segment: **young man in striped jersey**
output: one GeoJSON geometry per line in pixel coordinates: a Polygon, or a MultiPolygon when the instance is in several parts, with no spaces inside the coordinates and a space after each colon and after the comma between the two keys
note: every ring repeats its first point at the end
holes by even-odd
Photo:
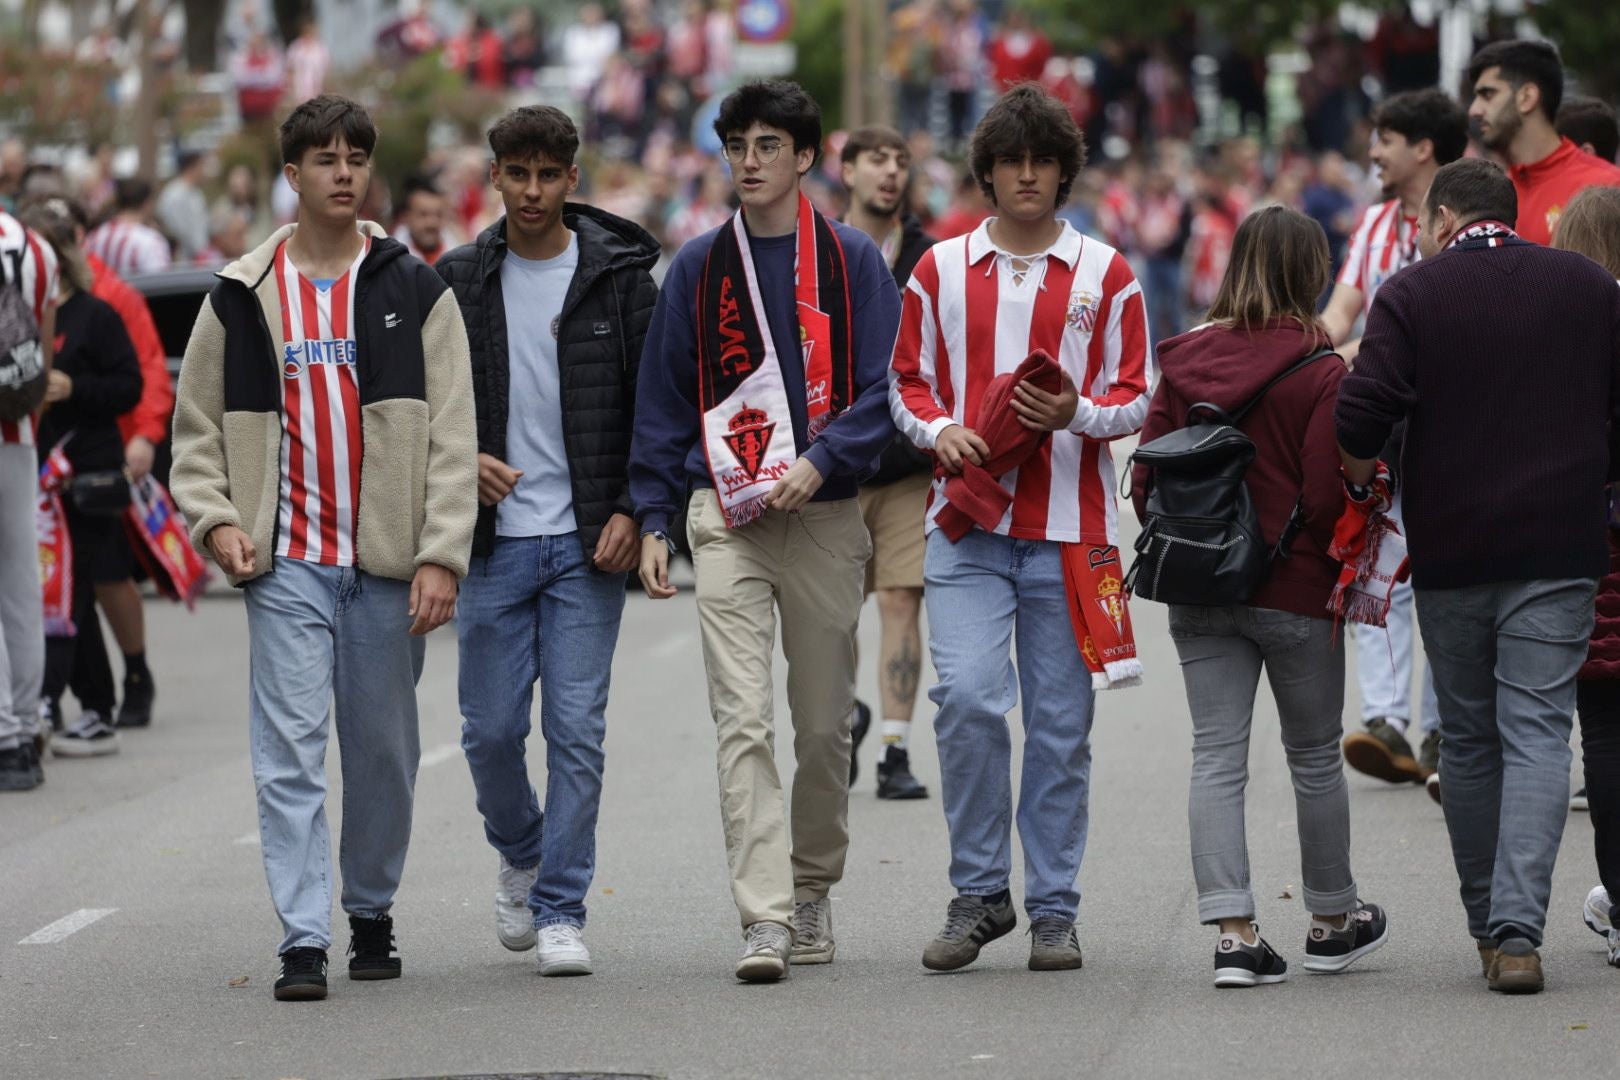
{"type": "MultiPolygon", "coordinates": [[[[1370,157],[1379,170],[1386,201],[1369,207],[1355,233],[1323,320],[1341,354],[1353,360],[1361,344],[1354,335],[1370,310],[1379,285],[1420,258],[1418,214],[1436,171],[1462,156],[1467,146],[1467,118],[1461,106],[1436,88],[1395,94],[1373,111],[1374,139],[1370,157]]],[[[1431,794],[1438,791],[1439,719],[1431,672],[1425,667],[1420,715],[1424,739],[1415,756],[1407,737],[1411,716],[1411,681],[1414,646],[1411,586],[1397,585],[1385,628],[1354,624],[1364,730],[1347,735],[1343,744],[1346,761],[1358,771],[1394,783],[1429,782],[1431,794]]],[[[1398,473],[1404,424],[1398,425],[1382,459],[1398,473]]],[[[1392,516],[1399,522],[1401,501],[1397,488],[1392,516]]]]}
{"type": "MultiPolygon", "coordinates": [[[[45,666],[45,639],[35,517],[38,471],[33,419],[0,422],[0,791],[31,790],[44,780],[39,751],[40,698],[45,666]]],[[[52,247],[8,213],[0,210],[0,288],[19,289],[39,328],[38,340],[43,362],[48,368],[53,346],[58,267],[52,247]]]]}
{"type": "Polygon", "coordinates": [[[944,928],[924,952],[924,966],[947,971],[973,962],[983,944],[1012,930],[1017,922],[1010,893],[1012,800],[1007,715],[1018,685],[1026,737],[1017,820],[1026,866],[1025,910],[1032,923],[1031,970],[1079,968],[1076,882],[1086,840],[1093,682],[1072,625],[1065,545],[1089,547],[1093,563],[1120,584],[1114,466],[1107,442],[1139,430],[1149,405],[1148,341],[1142,292],[1123,255],[1056,218],[1084,162],[1082,137],[1065,107],[1034,86],[1020,86],[997,101],[974,132],[970,166],[997,213],[967,236],[939,243],[922,257],[904,294],[901,326],[892,361],[890,400],[895,423],[920,447],[934,452],[947,475],[984,462],[991,449],[976,430],[997,421],[980,408],[992,379],[1015,371],[1034,350],[1045,350],[1063,369],[1058,394],[1021,382],[1009,405],[1024,427],[1050,433],[1022,466],[1000,478],[1009,506],[993,530],[976,525],[954,542],[940,527],[946,480],[937,479],[929,501],[924,595],[938,685],[932,690],[944,805],[951,838],[951,899],[944,928]],[[1016,682],[1009,649],[1017,634],[1016,682]]]}
{"type": "Polygon", "coordinates": [[[454,615],[458,581],[466,572],[476,511],[477,470],[470,360],[460,309],[442,279],[356,211],[369,184],[376,129],[359,104],[325,94],[297,107],[280,128],[285,176],[299,198],[298,220],[225,269],[201,310],[182,366],[174,428],[173,496],[191,525],[193,540],[245,591],[249,630],[249,726],[263,853],[271,895],[284,927],[278,1000],[324,999],[331,902],[325,772],[329,703],[333,702],[345,776],[341,902],[351,924],[350,979],[389,979],[400,975],[389,914],[408,845],[419,746],[415,693],[427,635],[454,615]]]}
{"type": "Polygon", "coordinates": [[[98,258],[122,277],[162,270],[172,263],[169,241],[152,224],[154,209],[154,192],[151,183],[138,177],[120,178],[115,184],[115,215],[88,234],[84,246],[85,252],[98,258]]]}

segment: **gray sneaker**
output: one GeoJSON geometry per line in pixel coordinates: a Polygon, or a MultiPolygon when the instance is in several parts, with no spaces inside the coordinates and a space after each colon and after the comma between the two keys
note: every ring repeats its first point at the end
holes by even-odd
{"type": "Polygon", "coordinates": [[[1031,946],[1028,967],[1031,971],[1079,970],[1083,965],[1081,951],[1074,922],[1057,917],[1044,917],[1034,921],[1030,926],[1031,946]]]}
{"type": "Polygon", "coordinates": [[[925,948],[922,964],[930,970],[949,971],[961,968],[976,960],[983,945],[1012,931],[1016,925],[1016,915],[1010,899],[994,904],[979,896],[959,895],[950,901],[945,924],[938,936],[925,948]]]}
{"type": "Polygon", "coordinates": [[[745,949],[735,969],[736,978],[746,982],[768,982],[787,977],[792,940],[792,931],[780,923],[760,922],[749,925],[745,930],[745,949]]]}
{"type": "Polygon", "coordinates": [[[814,901],[796,904],[793,917],[793,943],[790,962],[794,964],[824,964],[833,962],[835,950],[831,910],[831,896],[814,901]]]}

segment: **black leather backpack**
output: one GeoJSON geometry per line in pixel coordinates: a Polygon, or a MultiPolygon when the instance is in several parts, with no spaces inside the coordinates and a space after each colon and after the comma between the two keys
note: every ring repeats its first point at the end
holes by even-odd
{"type": "Polygon", "coordinates": [[[1188,410],[1186,426],[1138,448],[1129,459],[1148,468],[1146,518],[1135,545],[1137,557],[1125,580],[1126,589],[1136,596],[1166,604],[1224,606],[1246,603],[1266,577],[1272,557],[1284,557],[1300,526],[1301,507],[1298,503],[1279,541],[1268,549],[1260,532],[1258,516],[1246,486],[1245,475],[1257,452],[1254,442],[1237,427],[1267,393],[1285,379],[1323,357],[1335,354],[1326,348],[1304,358],[1269,381],[1246,404],[1230,415],[1213,403],[1196,403],[1188,410]]]}

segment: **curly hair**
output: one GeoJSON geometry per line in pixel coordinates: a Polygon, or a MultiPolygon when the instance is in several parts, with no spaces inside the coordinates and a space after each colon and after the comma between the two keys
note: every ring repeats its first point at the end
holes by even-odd
{"type": "Polygon", "coordinates": [[[573,120],[560,109],[550,106],[524,106],[508,112],[490,128],[487,138],[496,160],[504,159],[526,162],[542,157],[559,165],[572,165],[579,146],[579,135],[573,120]]]}
{"type": "Polygon", "coordinates": [[[983,193],[994,203],[995,197],[990,175],[998,158],[1021,158],[1027,155],[1054,158],[1060,165],[1062,177],[1057,194],[1057,207],[1064,204],[1086,160],[1084,136],[1066,107],[1033,82],[1016,85],[992,105],[974,131],[970,146],[970,168],[983,193]]]}

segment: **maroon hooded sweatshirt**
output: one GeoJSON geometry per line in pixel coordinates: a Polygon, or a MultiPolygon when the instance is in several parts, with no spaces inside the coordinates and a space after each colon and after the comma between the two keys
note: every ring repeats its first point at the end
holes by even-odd
{"type": "MultiPolygon", "coordinates": [[[[1345,367],[1337,358],[1325,356],[1277,384],[1238,426],[1256,444],[1257,454],[1245,477],[1267,546],[1275,545],[1296,505],[1303,499],[1304,526],[1291,542],[1289,558],[1275,560],[1268,576],[1247,605],[1326,619],[1331,617],[1326,607],[1341,566],[1326,553],[1344,502],[1334,410],[1345,367]]],[[[1255,330],[1232,330],[1211,326],[1174,337],[1158,345],[1159,381],[1139,438],[1140,445],[1185,426],[1187,411],[1193,404],[1208,402],[1235,413],[1269,381],[1306,356],[1329,345],[1324,334],[1304,331],[1293,320],[1281,320],[1255,330]]],[[[1132,496],[1139,518],[1145,516],[1147,469],[1135,465],[1132,476],[1132,496]]]]}

